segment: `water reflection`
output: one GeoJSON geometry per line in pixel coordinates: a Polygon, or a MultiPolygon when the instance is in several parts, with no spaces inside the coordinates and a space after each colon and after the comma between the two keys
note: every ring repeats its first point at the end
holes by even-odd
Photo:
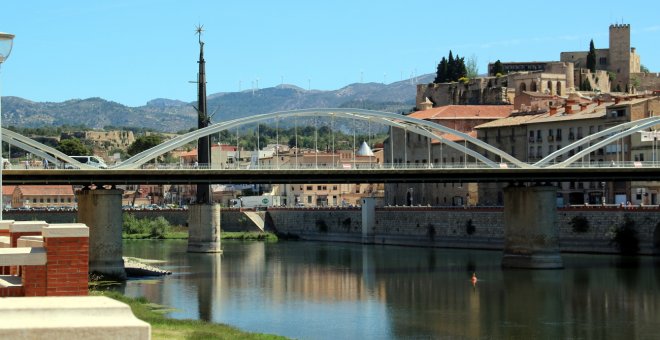
{"type": "Polygon", "coordinates": [[[267,243],[223,243],[224,254],[187,254],[185,241],[126,241],[124,248],[127,256],[165,260],[174,275],[160,279],[129,281],[124,290],[128,296],[146,296],[149,300],[178,308],[170,315],[177,318],[197,318],[230,324],[246,330],[279,334],[302,339],[345,338],[495,338],[518,339],[541,338],[652,338],[660,329],[660,297],[656,292],[660,284],[660,275],[655,258],[638,258],[631,264],[615,256],[563,255],[566,269],[545,271],[502,270],[500,266],[501,254],[497,252],[358,245],[354,244],[291,242],[267,243]],[[470,279],[474,271],[480,280],[473,286],[470,279]]]}

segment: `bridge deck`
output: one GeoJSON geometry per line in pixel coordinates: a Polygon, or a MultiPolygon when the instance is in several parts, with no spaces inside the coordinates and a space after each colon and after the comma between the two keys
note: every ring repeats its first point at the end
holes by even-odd
{"type": "Polygon", "coordinates": [[[210,183],[226,184],[237,183],[374,183],[461,182],[544,182],[567,181],[649,181],[660,180],[660,168],[637,168],[618,167],[614,168],[587,168],[485,169],[373,169],[366,170],[356,169],[254,170],[232,170],[182,169],[171,170],[153,169],[121,170],[25,170],[21,169],[3,170],[3,185],[69,184],[80,185],[95,184],[99,185],[146,184],[187,184],[210,183]]]}

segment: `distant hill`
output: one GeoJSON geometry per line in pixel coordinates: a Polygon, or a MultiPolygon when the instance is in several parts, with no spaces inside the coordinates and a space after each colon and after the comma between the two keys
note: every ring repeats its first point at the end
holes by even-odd
{"type": "MultiPolygon", "coordinates": [[[[2,97],[3,126],[34,127],[68,125],[83,125],[91,128],[100,129],[106,126],[126,126],[150,128],[165,132],[172,132],[189,129],[196,126],[196,113],[192,103],[162,98],[150,100],[146,105],[138,107],[130,107],[100,98],[74,99],[59,103],[47,102],[35,102],[17,97],[2,97]]],[[[337,107],[370,109],[394,112],[406,112],[414,107],[416,87],[410,79],[389,84],[373,83],[355,83],[333,91],[307,90],[291,85],[282,85],[275,87],[237,92],[217,93],[208,96],[208,113],[216,112],[212,122],[278,111],[309,108],[337,107]]],[[[433,74],[417,77],[418,84],[432,82],[433,74]]]]}

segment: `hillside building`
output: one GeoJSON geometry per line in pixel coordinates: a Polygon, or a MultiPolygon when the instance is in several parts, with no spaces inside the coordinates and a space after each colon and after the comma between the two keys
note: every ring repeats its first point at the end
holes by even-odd
{"type": "MultiPolygon", "coordinates": [[[[385,142],[383,147],[386,164],[425,167],[462,167],[475,162],[474,158],[461,151],[449,147],[439,140],[433,139],[398,128],[391,128],[390,136],[385,142]]],[[[392,183],[385,185],[385,193],[384,204],[393,206],[400,205],[462,206],[467,204],[473,205],[479,202],[477,183],[392,183]]],[[[511,105],[451,105],[438,107],[412,113],[410,117],[431,121],[476,137],[475,127],[482,124],[498,120],[509,116],[513,108],[511,105]]],[[[438,132],[442,137],[446,140],[469,146],[461,137],[438,132]]]]}

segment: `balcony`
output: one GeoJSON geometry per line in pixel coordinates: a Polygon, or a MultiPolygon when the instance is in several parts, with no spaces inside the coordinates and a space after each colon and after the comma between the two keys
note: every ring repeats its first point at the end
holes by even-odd
{"type": "Polygon", "coordinates": [[[553,142],[554,140],[554,136],[550,135],[548,137],[548,142],[553,142]]]}

